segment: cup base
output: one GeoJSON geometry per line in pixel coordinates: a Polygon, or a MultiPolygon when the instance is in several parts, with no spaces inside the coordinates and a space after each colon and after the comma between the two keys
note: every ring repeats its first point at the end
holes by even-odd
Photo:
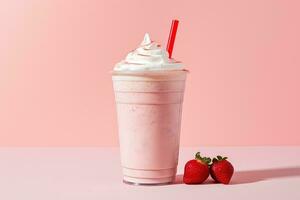
{"type": "Polygon", "coordinates": [[[172,168],[162,169],[137,169],[125,167],[123,165],[123,174],[124,178],[123,179],[125,182],[137,184],[149,185],[164,184],[168,184],[172,183],[175,179],[176,174],[177,170],[177,166],[172,168]]]}
{"type": "Polygon", "coordinates": [[[175,179],[175,177],[156,178],[150,179],[152,178],[143,178],[127,177],[125,176],[123,180],[123,183],[131,185],[142,186],[151,186],[164,185],[168,185],[173,183],[175,179]]]}

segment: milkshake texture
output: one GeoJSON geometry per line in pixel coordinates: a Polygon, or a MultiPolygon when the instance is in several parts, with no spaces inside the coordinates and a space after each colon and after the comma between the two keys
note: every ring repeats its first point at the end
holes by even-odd
{"type": "Polygon", "coordinates": [[[169,58],[167,51],[163,49],[160,45],[152,41],[147,33],[139,47],[128,54],[125,59],[116,64],[112,76],[117,112],[121,159],[122,168],[125,182],[140,184],[156,184],[171,183],[174,179],[176,175],[179,149],[182,106],[185,84],[186,72],[183,68],[181,63],[169,58]]]}

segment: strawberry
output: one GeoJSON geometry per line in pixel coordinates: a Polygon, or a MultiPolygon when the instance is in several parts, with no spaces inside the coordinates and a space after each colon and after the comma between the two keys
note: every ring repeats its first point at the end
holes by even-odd
{"type": "Polygon", "coordinates": [[[185,165],[184,171],[183,182],[187,184],[199,184],[203,182],[208,178],[209,174],[209,165],[211,161],[211,159],[207,157],[202,157],[200,156],[200,152],[197,152],[195,156],[195,159],[188,161],[185,165]]]}
{"type": "Polygon", "coordinates": [[[227,162],[227,157],[218,156],[215,158],[213,158],[212,163],[210,167],[210,174],[213,179],[217,182],[225,184],[229,184],[229,183],[234,172],[234,168],[232,164],[228,161],[227,162]]]}

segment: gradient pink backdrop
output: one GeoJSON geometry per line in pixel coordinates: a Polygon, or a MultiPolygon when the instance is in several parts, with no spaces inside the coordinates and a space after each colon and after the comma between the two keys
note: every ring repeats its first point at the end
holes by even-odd
{"type": "Polygon", "coordinates": [[[171,18],[177,18],[181,21],[174,51],[174,57],[182,61],[191,72],[188,78],[184,106],[181,143],[184,146],[207,145],[300,145],[300,56],[300,1],[270,0],[177,1],[173,0],[163,1],[158,0],[148,1],[135,0],[129,1],[113,0],[109,1],[89,0],[12,0],[0,1],[0,146],[109,146],[118,144],[115,110],[110,73],[113,65],[139,44],[145,32],[149,32],[153,39],[165,45],[167,39],[171,18]]]}

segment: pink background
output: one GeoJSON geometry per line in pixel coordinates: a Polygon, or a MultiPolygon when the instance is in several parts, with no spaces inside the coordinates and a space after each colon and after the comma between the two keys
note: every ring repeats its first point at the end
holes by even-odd
{"type": "Polygon", "coordinates": [[[174,1],[145,1],[137,0],[127,1],[41,0],[12,0],[0,1],[0,146],[110,146],[118,144],[115,110],[110,73],[113,65],[139,44],[145,32],[149,32],[153,39],[165,45],[167,39],[171,18],[180,19],[180,26],[173,56],[182,61],[191,72],[188,78],[184,107],[181,142],[182,146],[211,145],[300,145],[300,77],[300,22],[299,1],[272,0],[174,1]]]}

